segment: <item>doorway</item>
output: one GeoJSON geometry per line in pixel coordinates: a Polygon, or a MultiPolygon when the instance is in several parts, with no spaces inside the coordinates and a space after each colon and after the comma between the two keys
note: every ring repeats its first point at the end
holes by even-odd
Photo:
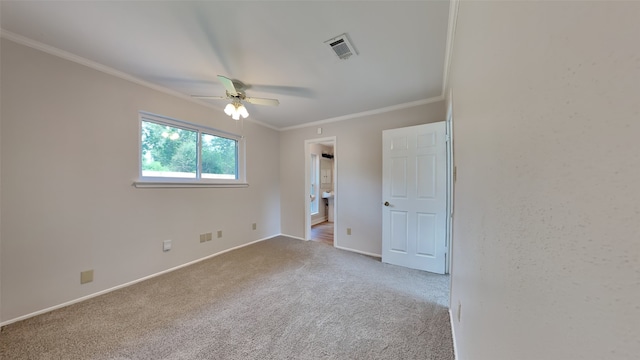
{"type": "Polygon", "coordinates": [[[335,219],[337,200],[337,173],[336,140],[335,136],[327,138],[305,140],[305,195],[305,239],[319,242],[333,246],[337,244],[334,231],[336,224],[335,219]]]}

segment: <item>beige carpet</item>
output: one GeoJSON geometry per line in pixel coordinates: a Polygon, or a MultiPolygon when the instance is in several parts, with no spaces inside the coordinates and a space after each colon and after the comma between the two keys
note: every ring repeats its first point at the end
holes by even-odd
{"type": "Polygon", "coordinates": [[[196,264],[80,303],[4,327],[0,336],[0,359],[349,359],[453,359],[451,332],[448,316],[448,277],[383,264],[377,259],[336,249],[324,244],[277,237],[196,264]]]}

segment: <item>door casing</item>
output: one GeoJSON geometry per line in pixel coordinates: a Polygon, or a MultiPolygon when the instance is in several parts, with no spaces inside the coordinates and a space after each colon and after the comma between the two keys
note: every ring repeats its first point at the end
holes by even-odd
{"type": "Polygon", "coordinates": [[[311,221],[310,200],[309,195],[311,191],[310,181],[311,177],[310,170],[310,156],[311,154],[309,145],[323,143],[332,143],[334,156],[333,175],[334,179],[333,183],[334,197],[333,217],[334,221],[334,248],[339,245],[339,239],[337,231],[335,231],[338,227],[338,221],[337,212],[339,199],[338,184],[338,159],[337,140],[336,136],[312,139],[305,140],[304,146],[305,148],[305,224],[305,232],[304,240],[311,240],[311,221]]]}
{"type": "Polygon", "coordinates": [[[444,274],[448,272],[448,249],[449,203],[448,166],[449,158],[447,148],[448,144],[447,125],[445,121],[383,131],[383,173],[383,262],[444,274]]]}

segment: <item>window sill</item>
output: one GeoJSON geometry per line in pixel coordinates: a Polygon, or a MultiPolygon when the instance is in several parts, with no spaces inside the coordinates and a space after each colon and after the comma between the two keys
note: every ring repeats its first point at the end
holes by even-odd
{"type": "Polygon", "coordinates": [[[245,188],[250,185],[247,183],[213,183],[205,182],[173,181],[133,181],[133,186],[137,188],[245,188]]]}

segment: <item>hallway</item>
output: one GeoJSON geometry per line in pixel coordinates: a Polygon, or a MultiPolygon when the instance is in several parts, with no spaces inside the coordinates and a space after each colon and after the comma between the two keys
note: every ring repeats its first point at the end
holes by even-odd
{"type": "Polygon", "coordinates": [[[328,245],[333,246],[334,236],[334,223],[326,221],[321,223],[320,223],[311,227],[311,240],[321,242],[328,245]]]}

